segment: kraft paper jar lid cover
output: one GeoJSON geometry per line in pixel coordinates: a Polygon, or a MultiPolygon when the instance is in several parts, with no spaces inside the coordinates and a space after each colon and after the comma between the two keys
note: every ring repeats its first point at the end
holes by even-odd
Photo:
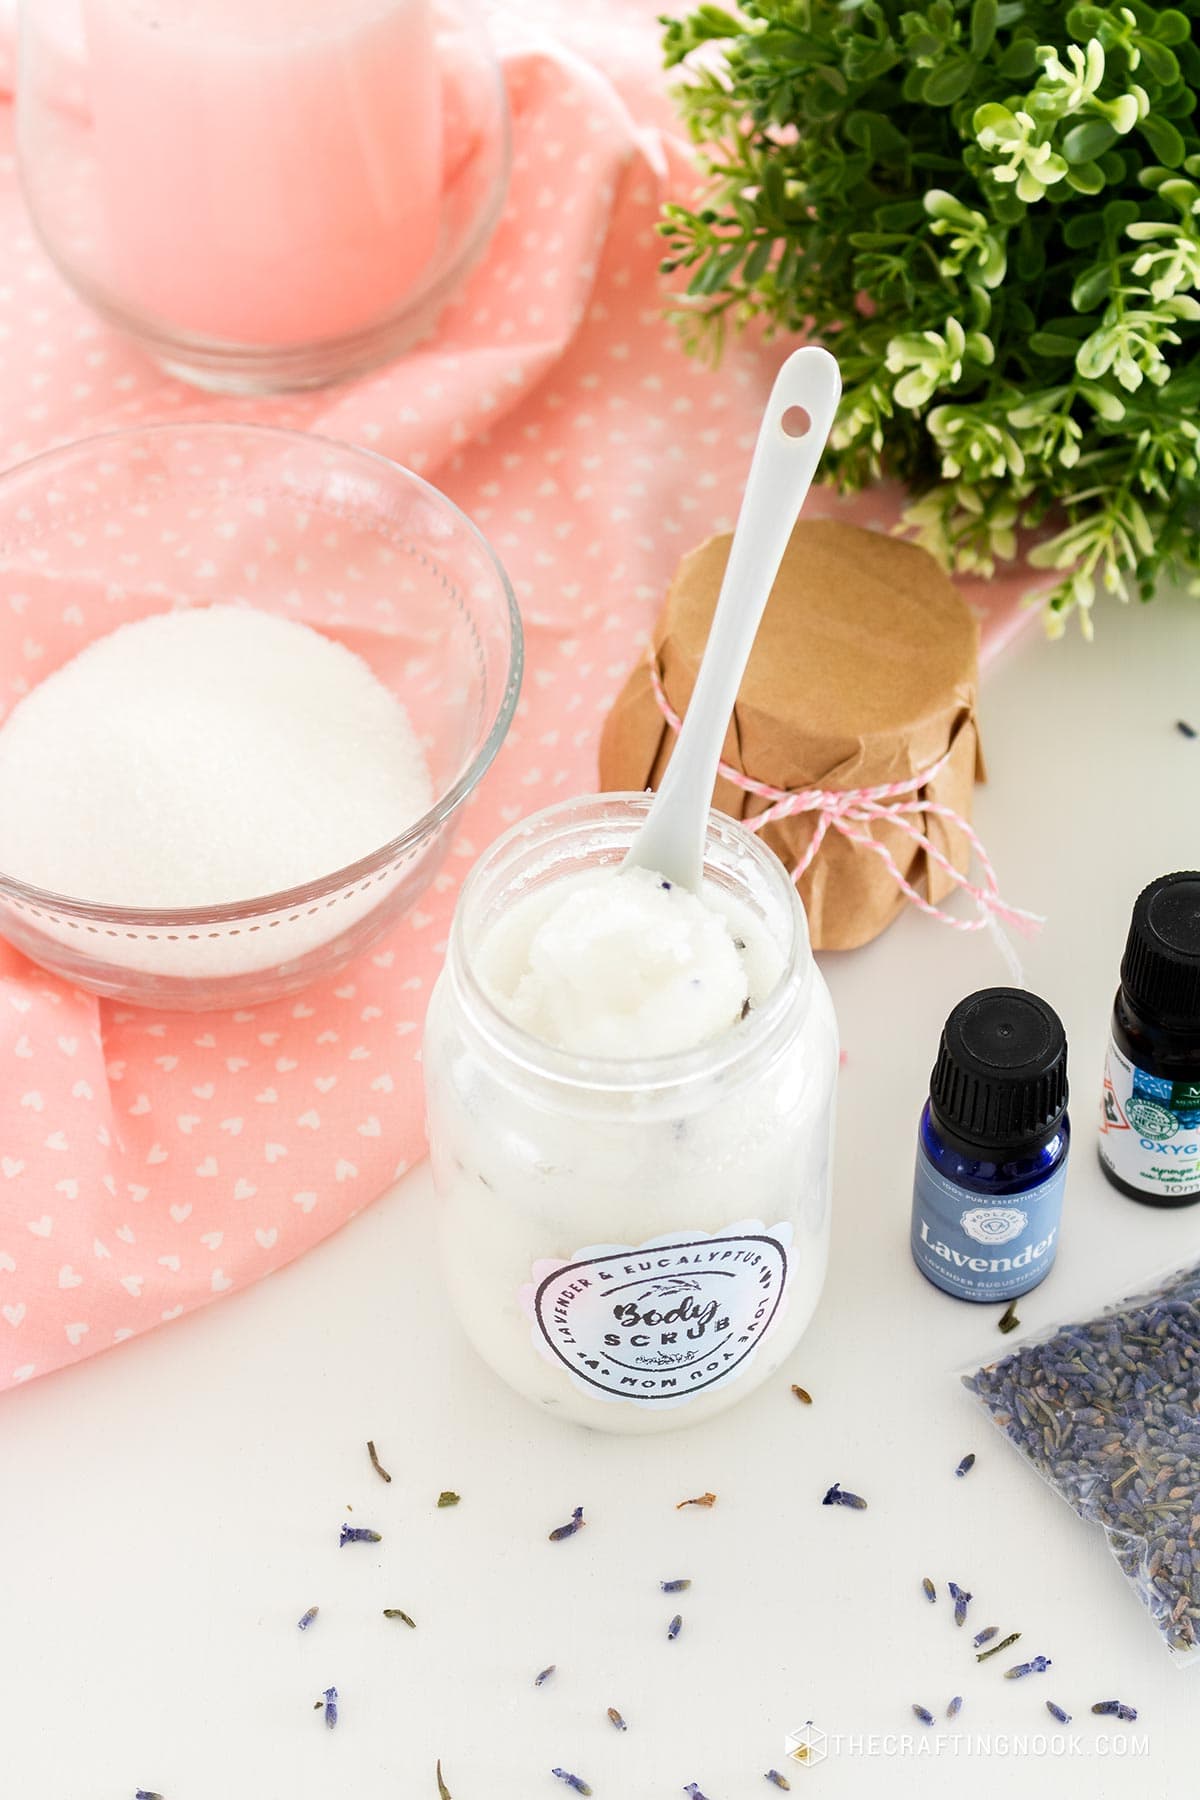
{"type": "MultiPolygon", "coordinates": [[[[724,761],[736,771],[779,790],[860,789],[909,780],[941,764],[936,774],[906,797],[936,802],[969,819],[973,784],[983,776],[976,718],[978,623],[957,590],[928,552],[898,539],[832,519],[797,524],[765,614],[725,742],[724,761]]],[[[851,948],[876,936],[905,904],[902,891],[882,858],[830,829],[800,884],[816,948],[851,948]]],[[[712,537],[681,559],[656,624],[652,642],[663,697],[678,715],[687,710],[732,541],[724,534],[712,537]]],[[[657,787],[669,760],[675,739],[646,658],[632,671],[605,724],[600,753],[600,783],[605,790],[657,787]]],[[[888,847],[904,877],[938,902],[954,884],[922,847],[897,826],[876,822],[869,830],[888,847]]],[[[763,837],[792,868],[812,841],[819,815],[814,811],[783,818],[765,828],[763,837]]],[[[965,871],[969,849],[962,832],[937,815],[923,811],[907,816],[958,869],[965,871]]],[[[733,817],[751,819],[772,802],[720,777],[713,804],[733,817]]]]}

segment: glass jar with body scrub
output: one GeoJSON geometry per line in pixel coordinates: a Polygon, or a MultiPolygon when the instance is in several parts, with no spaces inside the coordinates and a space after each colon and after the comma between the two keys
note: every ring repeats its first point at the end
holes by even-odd
{"type": "Polygon", "coordinates": [[[447,1283],[466,1333],[483,1358],[516,1390],[562,1418],[612,1431],[645,1432],[694,1423],[722,1410],[774,1372],[793,1348],[816,1308],[827,1264],[837,1034],[831,999],[812,957],[804,912],[783,864],[750,833],[717,813],[710,816],[702,897],[643,872],[618,872],[650,801],[631,794],[560,803],[509,831],[481,857],[460,895],[445,966],[430,1003],[424,1050],[429,1129],[447,1283]]]}

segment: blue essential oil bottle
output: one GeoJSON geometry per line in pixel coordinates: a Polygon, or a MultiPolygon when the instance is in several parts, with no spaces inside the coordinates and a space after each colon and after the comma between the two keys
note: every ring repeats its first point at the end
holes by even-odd
{"type": "Polygon", "coordinates": [[[913,1200],[911,1247],[918,1268],[934,1285],[959,1298],[989,1303],[1006,1302],[1027,1293],[1049,1274],[1057,1251],[1069,1144],[1066,1036],[1061,1021],[1047,1002],[1024,990],[993,987],[968,996],[956,1006],[946,1022],[920,1123],[913,1200]]]}

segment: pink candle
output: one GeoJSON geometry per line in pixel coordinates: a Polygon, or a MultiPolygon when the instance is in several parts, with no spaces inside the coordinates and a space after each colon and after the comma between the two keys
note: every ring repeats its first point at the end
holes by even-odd
{"type": "Polygon", "coordinates": [[[301,345],[369,330],[400,309],[418,285],[438,245],[443,163],[441,78],[436,64],[431,0],[84,0],[95,160],[106,236],[107,285],[129,308],[174,330],[249,345],[301,345]]]}

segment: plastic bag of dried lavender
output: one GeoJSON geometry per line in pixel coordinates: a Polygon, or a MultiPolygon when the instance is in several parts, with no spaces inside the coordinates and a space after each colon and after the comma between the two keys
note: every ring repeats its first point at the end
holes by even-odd
{"type": "Polygon", "coordinates": [[[1103,1527],[1112,1551],[1178,1661],[1200,1660],[1200,1267],[1173,1272],[1155,1288],[1121,1302],[1094,1318],[1022,1343],[962,1380],[1048,1483],[1083,1517],[1103,1527]]]}

